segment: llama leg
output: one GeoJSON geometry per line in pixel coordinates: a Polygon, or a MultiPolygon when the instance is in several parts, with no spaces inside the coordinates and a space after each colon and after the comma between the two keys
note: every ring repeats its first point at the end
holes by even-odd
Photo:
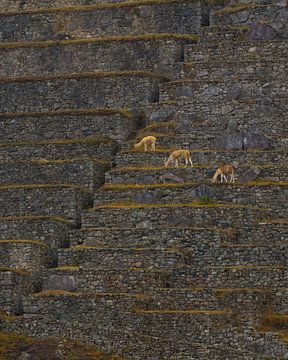
{"type": "Polygon", "coordinates": [[[193,167],[193,163],[191,157],[189,157],[189,162],[191,166],[192,167],[193,167]]]}
{"type": "Polygon", "coordinates": [[[226,183],[228,182],[227,178],[225,174],[223,174],[224,179],[226,183]]]}
{"type": "Polygon", "coordinates": [[[179,166],[178,161],[179,160],[175,159],[175,167],[178,168],[179,166]]]}
{"type": "Polygon", "coordinates": [[[148,144],[144,143],[144,151],[147,152],[147,145],[148,144]]]}

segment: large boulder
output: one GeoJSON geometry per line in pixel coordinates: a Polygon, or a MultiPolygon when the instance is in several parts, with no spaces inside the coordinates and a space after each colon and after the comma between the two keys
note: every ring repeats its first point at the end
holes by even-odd
{"type": "Polygon", "coordinates": [[[45,282],[44,280],[43,289],[44,290],[55,290],[72,291],[70,292],[76,291],[76,284],[74,276],[64,275],[51,275],[45,282]]]}
{"type": "Polygon", "coordinates": [[[271,40],[277,38],[279,35],[277,31],[271,26],[263,23],[257,22],[250,24],[250,29],[245,35],[245,39],[249,41],[256,40],[271,40]]]}
{"type": "Polygon", "coordinates": [[[220,150],[241,150],[243,146],[243,135],[240,133],[235,131],[230,133],[221,135],[216,138],[214,142],[214,148],[220,150]]]}
{"type": "Polygon", "coordinates": [[[272,144],[270,139],[269,139],[264,135],[257,133],[252,132],[247,134],[246,135],[243,140],[243,149],[248,150],[267,150],[272,148],[272,144]]]}
{"type": "Polygon", "coordinates": [[[239,182],[244,183],[245,183],[256,180],[260,173],[260,169],[257,167],[252,167],[245,172],[245,173],[240,176],[239,177],[239,182]]]}

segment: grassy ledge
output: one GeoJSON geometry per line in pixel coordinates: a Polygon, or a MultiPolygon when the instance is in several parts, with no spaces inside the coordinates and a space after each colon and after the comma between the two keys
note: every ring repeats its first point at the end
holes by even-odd
{"type": "Polygon", "coordinates": [[[225,296],[230,295],[236,293],[266,293],[269,291],[264,289],[258,288],[226,288],[220,289],[220,288],[214,290],[214,293],[219,296],[225,296]]]}
{"type": "Polygon", "coordinates": [[[39,216],[27,216],[9,217],[0,217],[0,222],[3,221],[3,222],[10,221],[25,221],[29,222],[36,221],[53,221],[63,223],[69,225],[72,223],[63,218],[59,217],[45,216],[41,216],[41,215],[39,216]]]}
{"type": "Polygon", "coordinates": [[[14,273],[18,275],[27,276],[31,275],[31,273],[25,270],[20,268],[0,267],[0,272],[10,272],[14,273]]]}
{"type": "Polygon", "coordinates": [[[5,161],[0,161],[0,166],[7,165],[13,166],[16,165],[55,165],[68,164],[80,162],[82,163],[88,161],[90,161],[96,163],[100,165],[109,165],[109,162],[107,161],[94,158],[73,158],[75,159],[59,160],[50,160],[42,159],[36,160],[38,159],[29,160],[25,160],[5,161]]]}
{"type": "Polygon", "coordinates": [[[79,293],[77,292],[72,292],[61,290],[46,290],[48,291],[43,291],[39,293],[34,294],[35,297],[41,297],[58,296],[75,296],[75,297],[79,296],[79,293]]]}
{"type": "Polygon", "coordinates": [[[76,186],[68,184],[61,184],[57,185],[49,184],[10,184],[8,185],[1,185],[0,187],[0,191],[2,191],[12,189],[69,189],[80,190],[84,192],[86,192],[88,191],[78,186],[76,186]]]}
{"type": "Polygon", "coordinates": [[[91,11],[101,9],[122,8],[126,8],[138,6],[148,5],[152,5],[171,4],[175,3],[179,4],[184,3],[190,3],[192,0],[131,0],[127,1],[112,3],[103,3],[92,5],[57,7],[59,8],[43,8],[23,10],[19,11],[19,10],[8,11],[0,12],[0,16],[8,16],[30,14],[52,14],[59,13],[80,12],[91,11]]]}
{"type": "Polygon", "coordinates": [[[8,119],[23,118],[34,118],[64,116],[70,116],[68,115],[74,116],[89,115],[110,116],[119,114],[131,120],[132,120],[132,116],[131,112],[127,109],[92,108],[93,109],[70,109],[53,111],[37,112],[29,112],[7,113],[0,113],[0,118],[8,119]]]}
{"type": "Polygon", "coordinates": [[[98,44],[112,42],[131,42],[144,41],[167,40],[182,40],[190,42],[196,43],[198,39],[198,36],[193,34],[153,33],[138,35],[120,36],[105,36],[90,38],[78,39],[64,40],[54,41],[56,40],[36,41],[24,41],[5,43],[0,43],[0,49],[9,50],[9,49],[30,48],[46,48],[57,45],[60,46],[75,45],[94,44],[98,44]]]}
{"type": "Polygon", "coordinates": [[[261,5],[253,3],[237,3],[239,4],[234,4],[230,6],[228,6],[215,12],[215,15],[222,16],[232,14],[245,10],[256,8],[266,7],[268,5],[261,5]]]}
{"type": "Polygon", "coordinates": [[[1,245],[10,244],[24,244],[22,245],[29,244],[34,245],[42,247],[48,248],[50,247],[46,244],[42,242],[34,240],[0,240],[0,247],[1,245]]]}
{"type": "Polygon", "coordinates": [[[145,314],[174,315],[227,315],[231,314],[231,312],[226,310],[147,310],[134,308],[136,309],[132,310],[136,313],[141,314],[145,314]]]}
{"type": "Polygon", "coordinates": [[[98,71],[92,72],[72,73],[60,74],[37,76],[33,76],[11,77],[0,77],[0,83],[22,83],[26,82],[49,81],[67,80],[74,79],[83,79],[87,78],[91,79],[110,78],[119,78],[123,77],[127,78],[129,77],[144,78],[153,78],[158,79],[162,81],[168,81],[172,80],[168,77],[157,73],[139,70],[130,70],[128,71],[98,71]]]}
{"type": "Polygon", "coordinates": [[[105,137],[97,136],[99,137],[88,137],[69,139],[50,140],[30,141],[10,142],[4,143],[0,143],[0,148],[3,147],[8,147],[25,146],[29,145],[33,146],[44,145],[44,146],[49,145],[59,145],[80,144],[89,144],[93,145],[104,144],[115,144],[115,143],[112,139],[105,137]]]}

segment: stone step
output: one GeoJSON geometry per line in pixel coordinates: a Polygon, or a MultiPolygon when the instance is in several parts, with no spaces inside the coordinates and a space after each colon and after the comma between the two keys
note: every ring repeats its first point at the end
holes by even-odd
{"type": "Polygon", "coordinates": [[[67,247],[69,238],[68,230],[70,227],[69,222],[64,219],[65,218],[44,216],[20,216],[16,217],[0,217],[0,240],[11,239],[26,240],[27,238],[31,240],[38,241],[40,240],[52,248],[67,247]]]}
{"type": "Polygon", "coordinates": [[[112,72],[97,72],[76,74],[70,73],[55,75],[36,76],[3,78],[0,79],[2,96],[0,102],[2,113],[6,114],[9,113],[49,111],[79,109],[104,108],[121,108],[137,106],[143,106],[151,101],[158,101],[159,93],[159,84],[168,79],[160,74],[142,71],[132,71],[112,72]],[[42,94],[46,94],[45,98],[42,94]]]}
{"type": "MultiPolygon", "coordinates": [[[[194,164],[201,166],[205,166],[214,167],[221,164],[231,164],[235,161],[244,166],[250,167],[254,165],[258,166],[271,165],[280,166],[285,165],[288,154],[288,152],[275,150],[269,151],[249,151],[239,150],[241,151],[233,150],[228,151],[212,150],[191,150],[191,157],[194,164]]],[[[172,149],[161,150],[157,150],[157,143],[156,146],[156,152],[146,152],[132,151],[130,150],[118,152],[116,156],[116,163],[117,167],[144,166],[142,167],[163,166],[163,159],[168,156],[172,149]]]]}
{"type": "Polygon", "coordinates": [[[287,136],[285,129],[285,125],[288,120],[287,111],[288,113],[288,107],[284,99],[263,100],[259,99],[251,99],[237,100],[237,88],[232,100],[226,100],[225,103],[218,101],[217,97],[203,100],[201,99],[189,98],[189,102],[183,104],[183,100],[180,98],[173,101],[163,102],[151,104],[145,108],[146,116],[146,120],[148,124],[147,129],[152,127],[156,128],[159,124],[163,123],[163,119],[169,119],[171,123],[175,123],[176,132],[189,134],[195,131],[201,132],[206,131],[206,133],[221,131],[225,133],[245,132],[246,133],[265,133],[270,136],[280,135],[287,136]]]}
{"type": "Polygon", "coordinates": [[[262,219],[267,217],[267,210],[261,209],[250,206],[244,206],[229,204],[225,204],[217,206],[213,205],[202,205],[192,204],[188,205],[174,204],[163,204],[158,206],[145,204],[124,204],[117,204],[99,208],[99,207],[83,212],[82,223],[83,228],[107,227],[112,228],[132,228],[136,226],[140,228],[177,227],[208,227],[215,226],[224,227],[241,225],[242,226],[250,224],[258,219],[262,219]]]}
{"type": "Polygon", "coordinates": [[[201,245],[206,246],[207,241],[212,244],[220,244],[232,246],[234,245],[241,246],[253,245],[258,246],[268,246],[272,244],[276,246],[286,245],[288,228],[288,223],[281,221],[260,219],[258,223],[256,221],[252,226],[224,228],[210,227],[203,228],[191,227],[174,227],[168,226],[153,228],[149,227],[137,228],[110,228],[106,227],[73,229],[69,231],[69,242],[70,246],[84,245],[85,246],[95,246],[103,248],[108,247],[114,247],[135,248],[140,245],[146,248],[149,247],[161,248],[174,247],[191,247],[195,241],[198,247],[201,245]]]}
{"type": "Polygon", "coordinates": [[[75,267],[64,267],[46,270],[43,276],[43,290],[58,290],[82,292],[88,292],[92,290],[96,292],[122,292],[137,293],[154,289],[154,288],[165,287],[166,280],[171,272],[157,269],[144,269],[138,268],[114,269],[111,267],[105,270],[86,269],[75,267]]]}
{"type": "Polygon", "coordinates": [[[109,36],[98,38],[82,38],[71,40],[65,40],[59,41],[55,40],[41,41],[37,42],[33,41],[9,43],[0,43],[0,53],[1,63],[0,76],[31,76],[49,74],[57,74],[69,71],[74,73],[100,71],[112,71],[135,70],[155,71],[175,79],[180,71],[180,66],[179,62],[183,60],[183,51],[184,44],[195,43],[197,38],[195,35],[183,34],[159,34],[148,34],[132,36],[109,36]],[[16,61],[21,57],[21,62],[16,61]]]}
{"type": "Polygon", "coordinates": [[[59,249],[58,254],[58,266],[78,266],[85,269],[92,268],[96,270],[100,269],[102,270],[111,268],[122,269],[134,267],[139,268],[171,269],[178,266],[212,266],[218,262],[223,266],[288,266],[287,253],[287,246],[263,246],[255,245],[225,245],[219,246],[219,243],[207,242],[204,240],[200,247],[194,243],[177,247],[147,248],[140,247],[134,248],[124,248],[120,247],[114,248],[101,248],[94,246],[78,246],[67,249],[59,249]]]}
{"type": "Polygon", "coordinates": [[[278,34],[275,30],[275,38],[277,35],[281,37],[287,38],[287,22],[283,13],[283,8],[281,4],[271,3],[266,4],[265,3],[257,4],[250,3],[245,4],[231,5],[224,8],[211,13],[210,16],[210,21],[211,25],[242,25],[252,25],[256,22],[261,22],[271,26],[278,31],[278,34]]]}
{"type": "Polygon", "coordinates": [[[52,8],[5,12],[1,12],[2,35],[0,39],[3,42],[34,40],[42,40],[53,39],[55,40],[72,39],[79,36],[83,38],[87,37],[132,35],[149,33],[195,33],[197,30],[206,19],[208,14],[207,5],[198,0],[192,4],[189,0],[175,1],[168,0],[154,1],[143,1],[125,1],[112,4],[107,3],[93,4],[86,6],[78,5],[73,7],[65,6],[56,10],[52,8]]]}
{"type": "MultiPolygon", "coordinates": [[[[220,57],[222,58],[224,63],[228,61],[250,61],[248,60],[257,61],[266,60],[275,58],[280,61],[286,59],[288,54],[288,40],[274,40],[257,42],[243,41],[217,41],[207,43],[189,44],[185,45],[185,51],[184,56],[185,62],[190,62],[199,61],[207,63],[218,61],[220,57]]],[[[219,28],[220,32],[225,35],[225,31],[223,28],[219,28]]],[[[211,35],[215,34],[215,28],[212,27],[211,35]]]]}
{"type": "Polygon", "coordinates": [[[69,241],[71,248],[78,245],[89,246],[95,246],[101,248],[123,248],[136,248],[140,246],[144,248],[151,248],[160,249],[172,247],[181,248],[189,248],[193,246],[203,244],[203,248],[207,245],[220,244],[220,237],[225,236],[216,228],[182,228],[176,227],[146,228],[114,228],[104,227],[102,228],[88,228],[74,229],[69,232],[69,241]]]}
{"type": "Polygon", "coordinates": [[[107,137],[119,143],[124,143],[131,134],[140,123],[140,114],[134,116],[130,111],[118,109],[82,109],[74,110],[31,113],[19,113],[4,115],[0,116],[0,130],[2,134],[1,142],[33,141],[71,139],[82,137],[107,137]]]}
{"type": "Polygon", "coordinates": [[[199,80],[182,79],[162,84],[160,87],[159,101],[166,101],[181,100],[183,104],[188,103],[192,100],[196,99],[202,102],[206,102],[212,99],[222,104],[228,100],[238,99],[250,101],[250,99],[263,100],[265,99],[270,100],[276,98],[279,100],[287,97],[287,85],[284,79],[280,82],[276,80],[272,80],[267,83],[266,81],[255,79],[244,80],[240,79],[242,81],[236,80],[205,80],[207,81],[199,80]]]}
{"type": "Polygon", "coordinates": [[[219,62],[219,60],[207,63],[207,62],[198,61],[188,62],[183,64],[183,77],[198,80],[209,80],[232,79],[242,79],[246,80],[253,79],[266,80],[264,81],[278,80],[282,81],[285,77],[288,71],[287,63],[276,58],[268,59],[239,61],[239,59],[235,61],[225,61],[219,62]]]}
{"type": "Polygon", "coordinates": [[[10,185],[0,187],[0,201],[1,205],[0,216],[5,217],[32,216],[47,216],[63,218],[75,225],[80,225],[81,211],[82,207],[89,204],[90,199],[85,192],[76,187],[65,185],[56,185],[42,184],[40,185],[10,185]]]}
{"type": "MultiPolygon", "coordinates": [[[[185,167],[181,163],[179,169],[171,166],[167,167],[140,166],[136,167],[131,166],[116,168],[115,169],[105,173],[105,184],[150,184],[173,183],[177,182],[179,183],[191,181],[211,180],[215,172],[215,168],[194,164],[194,167],[185,167]]],[[[288,171],[287,166],[278,164],[269,166],[256,166],[259,171],[258,179],[264,179],[280,181],[288,181],[288,171]]],[[[249,170],[249,166],[244,167],[240,166],[236,170],[238,179],[241,183],[245,173],[249,170]]],[[[162,158],[164,161],[165,157],[162,158]]]]}
{"type": "Polygon", "coordinates": [[[288,282],[288,267],[284,265],[270,265],[260,266],[252,265],[218,266],[220,265],[205,268],[189,267],[175,269],[169,281],[166,277],[167,287],[177,288],[198,287],[200,286],[212,288],[233,288],[237,283],[237,288],[261,288],[269,290],[287,288],[288,282]]]}
{"type": "Polygon", "coordinates": [[[1,185],[24,184],[45,184],[60,185],[62,184],[73,185],[86,190],[93,194],[96,188],[100,187],[104,182],[104,175],[106,166],[103,163],[88,159],[86,160],[54,160],[50,161],[46,160],[17,161],[7,162],[0,162],[0,178],[1,185]]]}
{"type": "Polygon", "coordinates": [[[94,160],[103,161],[104,166],[108,164],[115,154],[117,149],[119,148],[117,144],[110,139],[102,137],[82,137],[84,138],[68,139],[33,141],[27,141],[13,142],[0,144],[0,160],[5,162],[9,161],[50,160],[61,160],[65,159],[66,161],[75,159],[84,160],[88,158],[94,160]]]}
{"type": "Polygon", "coordinates": [[[137,203],[149,205],[172,204],[188,204],[194,201],[199,201],[202,196],[206,196],[210,201],[210,205],[221,203],[229,203],[242,206],[254,206],[273,210],[275,218],[279,215],[285,216],[286,212],[286,199],[285,197],[288,192],[287,182],[283,182],[257,181],[245,184],[237,183],[233,184],[229,183],[195,182],[145,185],[121,184],[116,184],[106,185],[95,192],[94,199],[94,206],[101,205],[107,205],[115,203],[126,205],[130,203],[137,203]]]}
{"type": "Polygon", "coordinates": [[[69,266],[78,266],[83,269],[106,270],[112,268],[121,270],[129,268],[144,268],[167,269],[171,269],[178,264],[184,264],[188,261],[189,253],[181,249],[168,248],[166,249],[144,248],[101,248],[86,246],[75,246],[77,247],[66,249],[59,249],[58,254],[58,267],[69,266]]]}
{"type": "Polygon", "coordinates": [[[46,244],[44,242],[32,240],[7,240],[0,240],[0,266],[5,268],[13,267],[22,268],[24,271],[40,273],[45,267],[51,267],[57,263],[57,253],[56,249],[51,248],[46,244]]]}

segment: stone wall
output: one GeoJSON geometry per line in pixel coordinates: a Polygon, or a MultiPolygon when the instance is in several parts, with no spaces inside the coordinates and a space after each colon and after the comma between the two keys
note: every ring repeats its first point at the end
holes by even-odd
{"type": "Polygon", "coordinates": [[[239,7],[239,11],[228,12],[229,8],[225,8],[210,14],[210,21],[211,25],[249,25],[256,22],[262,22],[271,26],[279,32],[280,37],[288,39],[287,14],[288,16],[287,4],[284,2],[279,2],[277,3],[266,4],[268,5],[262,4],[257,5],[251,4],[247,4],[247,7],[241,10],[239,7]]]}
{"type": "Polygon", "coordinates": [[[31,272],[38,273],[42,271],[46,268],[57,264],[57,254],[56,249],[52,250],[49,246],[39,241],[19,240],[2,240],[0,243],[0,262],[3,267],[9,267],[20,268],[31,272]]]}
{"type": "Polygon", "coordinates": [[[287,183],[282,185],[276,182],[269,184],[263,184],[243,185],[237,184],[233,185],[224,183],[220,184],[190,184],[192,185],[179,184],[159,186],[155,186],[144,185],[142,189],[135,187],[120,189],[112,191],[108,188],[104,190],[96,191],[94,198],[94,205],[99,205],[104,203],[129,201],[135,203],[162,204],[177,203],[188,203],[202,196],[206,196],[221,203],[235,204],[249,206],[256,206],[262,208],[268,208],[273,209],[275,217],[280,216],[285,216],[286,212],[285,207],[286,196],[288,193],[287,183]]]}
{"type": "Polygon", "coordinates": [[[3,161],[28,160],[64,160],[85,159],[90,158],[97,161],[98,159],[108,161],[115,155],[117,147],[116,143],[108,139],[102,138],[78,138],[76,139],[62,139],[59,141],[49,140],[51,141],[33,142],[25,142],[11,143],[0,146],[0,160],[3,161]]]}
{"type": "Polygon", "coordinates": [[[1,184],[53,184],[55,185],[68,184],[77,186],[86,190],[93,194],[96,189],[104,183],[104,175],[105,167],[100,163],[90,160],[86,160],[64,161],[60,162],[54,161],[43,161],[22,162],[9,162],[0,164],[0,170],[1,184]],[[18,174],[21,173],[21,178],[19,179],[18,174]]]}
{"type": "MultiPolygon", "coordinates": [[[[209,43],[187,44],[184,48],[184,57],[186,62],[201,61],[208,64],[223,59],[223,62],[233,61],[237,62],[241,57],[241,62],[247,60],[247,61],[252,60],[259,61],[260,59],[265,60],[273,59],[284,60],[286,59],[288,52],[288,42],[283,40],[279,41],[275,40],[271,41],[259,41],[255,43],[247,41],[236,41],[232,42],[222,41],[221,43],[217,37],[214,42],[209,43]]],[[[220,28],[220,34],[224,34],[220,28]]],[[[215,35],[213,28],[213,35],[215,35]]]]}
{"type": "Polygon", "coordinates": [[[96,73],[81,75],[64,75],[59,78],[55,77],[31,78],[20,78],[7,82],[1,83],[1,96],[0,105],[2,113],[21,112],[26,111],[31,112],[63,110],[68,109],[101,108],[105,107],[112,108],[121,108],[131,106],[143,106],[149,102],[158,101],[158,85],[166,79],[151,73],[142,72],[96,73]]]}
{"type": "MultiPolygon", "coordinates": [[[[217,226],[221,227],[234,226],[247,226],[258,219],[267,218],[267,212],[253,207],[229,206],[194,206],[157,207],[143,208],[138,208],[136,213],[135,208],[127,208],[123,207],[117,208],[96,208],[95,211],[89,211],[84,213],[82,219],[82,228],[93,227],[129,228],[134,228],[136,223],[136,228],[141,228],[174,227],[202,227],[217,226]],[[107,220],[109,215],[109,222],[107,220]]],[[[187,202],[187,193],[186,200],[187,202]]]]}
{"type": "Polygon", "coordinates": [[[166,76],[173,77],[180,71],[180,66],[178,62],[183,59],[184,45],[193,41],[185,38],[169,36],[159,34],[155,36],[150,35],[135,37],[124,39],[119,38],[107,40],[90,40],[88,39],[71,42],[64,41],[60,43],[56,41],[52,43],[29,47],[29,44],[11,47],[3,45],[0,49],[1,63],[0,75],[4,77],[23,76],[32,76],[56,73],[62,73],[67,71],[74,72],[108,71],[131,70],[137,70],[156,71],[166,76]]]}
{"type": "MultiPolygon", "coordinates": [[[[105,174],[105,183],[108,184],[150,184],[173,183],[180,183],[192,181],[211,180],[216,170],[214,167],[208,168],[189,168],[163,168],[161,169],[153,168],[145,170],[145,169],[121,169],[109,172],[105,174]]],[[[257,167],[260,171],[258,178],[277,181],[288,181],[288,170],[286,166],[277,166],[257,167]]],[[[240,167],[236,171],[238,178],[245,174],[249,169],[248,165],[246,168],[240,167]]]]}
{"type": "Polygon", "coordinates": [[[133,115],[127,111],[127,115],[123,112],[115,110],[107,111],[99,109],[97,110],[89,112],[90,111],[80,113],[76,111],[69,113],[61,113],[56,112],[51,114],[27,114],[20,117],[11,115],[7,118],[0,118],[0,130],[3,135],[1,141],[5,142],[28,141],[57,140],[78,138],[81,137],[90,137],[105,136],[121,144],[128,138],[137,125],[137,119],[133,119],[133,115]]]}
{"type": "Polygon", "coordinates": [[[37,216],[33,217],[32,216],[24,218],[20,217],[8,218],[6,217],[0,218],[0,239],[2,240],[11,239],[24,240],[28,239],[42,242],[52,248],[64,247],[68,247],[68,232],[69,224],[64,221],[61,221],[56,218],[50,217],[52,218],[46,217],[37,216]]]}
{"type": "Polygon", "coordinates": [[[73,37],[73,33],[78,32],[94,37],[98,36],[142,34],[149,33],[195,33],[201,24],[202,18],[202,8],[207,9],[204,2],[183,0],[181,1],[167,1],[143,2],[142,6],[138,2],[126,2],[104,6],[95,9],[89,8],[71,9],[67,8],[57,12],[43,10],[39,13],[31,14],[25,12],[13,15],[1,13],[1,41],[40,40],[57,39],[61,40],[64,34],[69,37],[73,37]]]}
{"type": "MultiPolygon", "coordinates": [[[[268,165],[273,163],[276,166],[285,165],[288,153],[285,151],[225,151],[201,150],[202,151],[192,150],[191,155],[194,165],[207,166],[213,167],[225,164],[231,164],[236,161],[243,166],[260,165],[258,166],[268,165]]],[[[153,153],[151,152],[121,152],[116,155],[116,163],[118,167],[135,166],[163,166],[163,159],[169,155],[170,151],[153,153]]]]}
{"type": "Polygon", "coordinates": [[[84,193],[82,193],[79,189],[71,187],[47,185],[48,186],[34,185],[20,185],[4,188],[0,188],[0,197],[2,206],[0,212],[0,217],[10,217],[30,215],[58,216],[70,221],[74,224],[79,224],[80,222],[81,210],[87,200],[84,193]]]}

